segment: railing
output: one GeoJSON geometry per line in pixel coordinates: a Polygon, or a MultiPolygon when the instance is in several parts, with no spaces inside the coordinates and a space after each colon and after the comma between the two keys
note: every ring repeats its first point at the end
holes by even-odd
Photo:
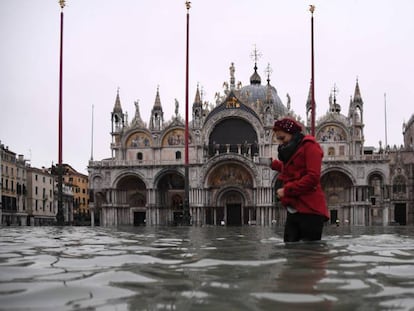
{"type": "Polygon", "coordinates": [[[385,153],[381,154],[377,154],[361,155],[333,155],[335,156],[325,154],[323,158],[323,161],[376,161],[389,160],[389,154],[385,153]]]}
{"type": "Polygon", "coordinates": [[[207,153],[208,158],[210,158],[220,154],[237,154],[245,156],[251,158],[258,156],[259,152],[258,144],[254,144],[244,143],[242,144],[211,144],[207,146],[205,146],[205,150],[207,153]]]}
{"type": "Polygon", "coordinates": [[[165,160],[157,161],[153,159],[150,159],[146,160],[111,160],[93,161],[89,161],[89,166],[92,167],[99,167],[103,168],[108,167],[129,167],[134,166],[157,165],[184,165],[184,159],[170,160],[165,160]]]}

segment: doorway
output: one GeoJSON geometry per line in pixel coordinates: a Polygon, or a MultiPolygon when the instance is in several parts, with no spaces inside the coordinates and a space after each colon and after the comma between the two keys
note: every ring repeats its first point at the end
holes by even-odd
{"type": "Polygon", "coordinates": [[[242,224],[241,219],[241,204],[228,204],[226,205],[227,211],[227,225],[240,225],[242,224]]]}
{"type": "Polygon", "coordinates": [[[395,204],[395,211],[394,216],[395,214],[394,220],[401,225],[406,225],[406,204],[402,203],[399,203],[395,204]]]}
{"type": "Polygon", "coordinates": [[[338,210],[330,210],[330,222],[331,224],[335,224],[338,219],[338,210]]]}
{"type": "Polygon", "coordinates": [[[146,222],[146,212],[134,212],[134,226],[145,226],[146,222]]]}

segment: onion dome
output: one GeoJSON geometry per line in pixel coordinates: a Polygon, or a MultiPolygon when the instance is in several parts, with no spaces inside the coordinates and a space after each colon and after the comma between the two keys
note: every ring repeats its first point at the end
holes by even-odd
{"type": "Polygon", "coordinates": [[[262,85],[260,76],[257,72],[257,67],[255,64],[254,72],[250,78],[250,85],[245,86],[240,89],[240,98],[243,103],[249,106],[262,105],[267,102],[272,102],[274,106],[274,113],[279,116],[287,115],[288,111],[286,107],[283,104],[277,93],[276,88],[270,84],[270,79],[267,85],[262,85]]]}

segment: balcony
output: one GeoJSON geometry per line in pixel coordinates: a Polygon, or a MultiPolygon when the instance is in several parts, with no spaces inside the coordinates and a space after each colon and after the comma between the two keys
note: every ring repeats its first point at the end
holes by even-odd
{"type": "Polygon", "coordinates": [[[220,154],[236,154],[251,158],[257,157],[259,153],[258,146],[257,144],[250,144],[246,143],[244,144],[211,144],[207,146],[204,147],[207,154],[207,157],[210,158],[220,154]]]}
{"type": "Polygon", "coordinates": [[[346,161],[384,161],[389,160],[389,155],[384,153],[385,154],[378,154],[358,155],[329,155],[325,154],[323,158],[324,163],[325,162],[346,161]]]}

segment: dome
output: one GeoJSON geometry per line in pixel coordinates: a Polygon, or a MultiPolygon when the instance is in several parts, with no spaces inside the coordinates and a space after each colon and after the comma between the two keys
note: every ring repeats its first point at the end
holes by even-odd
{"type": "Polygon", "coordinates": [[[274,111],[278,116],[282,116],[287,115],[288,111],[286,107],[283,104],[277,93],[276,88],[270,84],[265,85],[261,85],[261,78],[257,72],[257,68],[255,65],[255,70],[253,74],[250,79],[250,85],[245,86],[240,89],[240,98],[243,103],[250,106],[259,102],[262,104],[266,103],[268,100],[268,94],[270,95],[270,99],[274,105],[274,111]]]}

